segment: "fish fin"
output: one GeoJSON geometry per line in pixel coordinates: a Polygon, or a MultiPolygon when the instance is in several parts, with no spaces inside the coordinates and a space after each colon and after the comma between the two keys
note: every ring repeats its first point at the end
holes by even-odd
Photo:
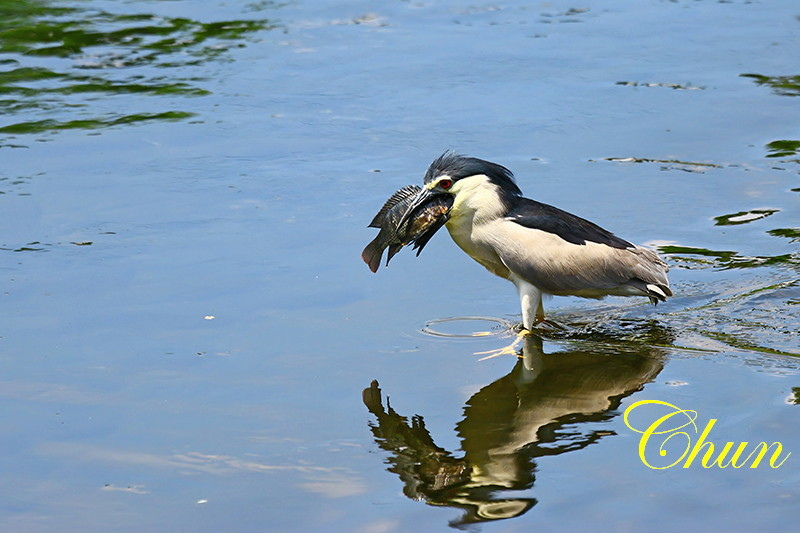
{"type": "Polygon", "coordinates": [[[407,185],[396,191],[386,202],[376,215],[368,226],[369,227],[375,227],[379,228],[383,226],[386,216],[389,212],[394,207],[399,203],[414,195],[418,194],[422,187],[415,185],[407,185]]]}
{"type": "Polygon", "coordinates": [[[397,254],[402,248],[404,245],[401,243],[394,243],[389,246],[388,249],[386,264],[388,266],[389,262],[393,256],[397,254]]]}

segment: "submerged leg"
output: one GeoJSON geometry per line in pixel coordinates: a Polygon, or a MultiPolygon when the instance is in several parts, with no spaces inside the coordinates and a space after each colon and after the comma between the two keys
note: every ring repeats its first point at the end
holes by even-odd
{"type": "Polygon", "coordinates": [[[537,287],[521,279],[513,279],[520,298],[523,322],[523,329],[517,333],[515,340],[508,345],[501,348],[483,352],[477,352],[476,355],[486,355],[480,360],[496,357],[503,355],[517,355],[517,349],[523,341],[527,335],[529,335],[535,324],[544,320],[544,313],[542,303],[542,293],[537,287]]]}
{"type": "Polygon", "coordinates": [[[528,335],[534,335],[532,332],[535,326],[541,324],[546,324],[554,328],[563,329],[563,327],[554,322],[545,319],[544,311],[542,301],[543,292],[532,284],[526,281],[519,279],[513,279],[518,291],[521,306],[523,323],[521,331],[518,332],[514,341],[506,346],[501,348],[482,352],[477,352],[476,355],[485,355],[481,360],[487,359],[503,355],[517,355],[518,348],[528,335]]]}

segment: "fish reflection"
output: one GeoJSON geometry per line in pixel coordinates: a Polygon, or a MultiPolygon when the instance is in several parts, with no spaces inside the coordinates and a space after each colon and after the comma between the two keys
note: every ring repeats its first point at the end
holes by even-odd
{"type": "Polygon", "coordinates": [[[520,516],[534,506],[537,500],[522,493],[535,485],[536,457],[555,455],[582,449],[612,432],[587,424],[608,421],[620,414],[615,411],[623,399],[654,379],[663,367],[664,350],[648,346],[625,347],[599,346],[544,354],[540,337],[528,335],[520,358],[510,373],[478,391],[466,402],[463,419],[456,426],[464,456],[459,458],[437,445],[427,430],[422,416],[402,417],[387,402],[385,407],[377,380],[363,391],[363,400],[369,411],[377,417],[377,424],[370,424],[377,444],[390,453],[388,470],[398,475],[404,484],[404,494],[412,499],[423,500],[428,504],[461,508],[466,512],[450,526],[461,527],[469,524],[520,516]]]}

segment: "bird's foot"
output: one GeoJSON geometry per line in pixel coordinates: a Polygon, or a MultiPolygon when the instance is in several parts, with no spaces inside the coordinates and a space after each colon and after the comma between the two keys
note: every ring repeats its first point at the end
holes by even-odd
{"type": "Polygon", "coordinates": [[[485,356],[478,360],[481,361],[500,356],[507,355],[519,356],[518,349],[526,336],[533,332],[523,328],[518,332],[514,341],[506,346],[498,349],[480,352],[475,352],[475,355],[483,355],[485,356]]]}

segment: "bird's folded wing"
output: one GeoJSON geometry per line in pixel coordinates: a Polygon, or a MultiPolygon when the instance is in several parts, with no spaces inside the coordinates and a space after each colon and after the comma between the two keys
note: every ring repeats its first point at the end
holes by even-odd
{"type": "Polygon", "coordinates": [[[518,196],[506,216],[507,219],[527,228],[536,229],[557,235],[565,241],[573,244],[582,245],[588,242],[592,242],[620,249],[631,248],[632,244],[616,236],[612,233],[589,221],[555,207],[518,196]]]}

